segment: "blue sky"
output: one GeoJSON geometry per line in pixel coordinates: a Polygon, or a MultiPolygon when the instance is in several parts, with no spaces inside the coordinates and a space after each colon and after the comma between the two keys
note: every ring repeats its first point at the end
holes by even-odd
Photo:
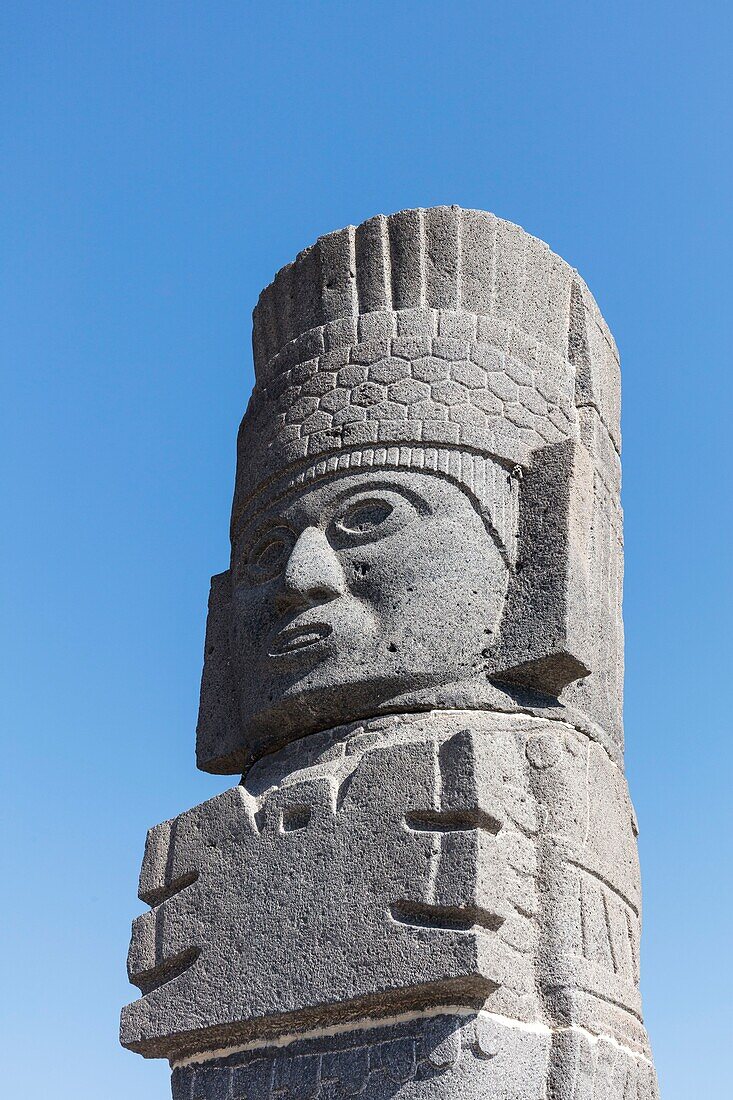
{"type": "Polygon", "coordinates": [[[125,958],[145,829],[229,785],[194,770],[194,732],[209,574],[225,567],[236,428],[251,386],[250,313],[260,289],[280,266],[321,233],[402,207],[446,203],[490,209],[540,236],[581,271],[596,295],[622,351],[624,390],[624,503],[626,512],[627,766],[640,821],[645,905],[642,990],[665,1100],[730,1096],[731,729],[731,352],[731,5],[720,2],[406,3],[56,2],[6,0],[0,13],[2,121],[2,461],[3,751],[4,905],[2,1022],[4,1093],[32,1100],[153,1100],[167,1095],[167,1065],[146,1062],[116,1046],[118,1008],[135,993],[126,983],[125,958]]]}

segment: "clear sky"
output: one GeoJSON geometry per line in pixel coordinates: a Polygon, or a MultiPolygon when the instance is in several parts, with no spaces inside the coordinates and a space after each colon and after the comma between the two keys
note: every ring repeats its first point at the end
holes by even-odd
{"type": "Polygon", "coordinates": [[[259,291],[281,265],[321,233],[404,207],[448,203],[493,210],[541,237],[581,271],[594,292],[621,348],[624,386],[624,502],[626,514],[627,765],[640,823],[645,910],[641,987],[665,1100],[731,1096],[731,1000],[731,445],[731,48],[733,13],[730,3],[621,2],[283,3],[5,0],[0,13],[2,104],[2,458],[3,780],[2,1093],[25,1100],[154,1100],[168,1095],[166,1063],[147,1063],[117,1046],[118,1007],[136,993],[126,982],[125,957],[146,828],[224,789],[231,781],[203,775],[194,768],[194,733],[209,575],[225,567],[236,430],[251,386],[250,314],[259,291]]]}

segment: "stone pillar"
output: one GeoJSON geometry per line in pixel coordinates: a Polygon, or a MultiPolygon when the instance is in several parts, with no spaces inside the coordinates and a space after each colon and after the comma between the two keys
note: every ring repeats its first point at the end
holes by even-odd
{"type": "Polygon", "coordinates": [[[587,288],[576,272],[538,240],[488,213],[443,207],[382,216],[322,238],[279,272],[253,312],[256,383],[239,435],[230,568],[212,579],[197,744],[199,768],[242,777],[239,786],[149,831],[139,895],[150,907],[133,925],[128,974],[143,994],[123,1011],[122,1042],[144,1056],[171,1060],[174,1100],[445,1098],[452,1100],[654,1100],[658,1091],[639,999],[640,892],[635,820],[623,772],[619,371],[616,346],[587,288]]]}

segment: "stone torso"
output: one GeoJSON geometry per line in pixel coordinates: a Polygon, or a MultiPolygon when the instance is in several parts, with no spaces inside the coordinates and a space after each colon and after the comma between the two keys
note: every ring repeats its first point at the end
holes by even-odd
{"type": "MultiPolygon", "coordinates": [[[[242,785],[152,831],[146,855],[142,893],[154,906],[134,927],[131,975],[150,991],[127,1012],[128,1042],[143,1053],[183,1060],[207,1048],[218,1050],[289,1036],[354,1030],[355,1021],[424,1013],[434,1033],[436,1005],[454,1017],[453,1042],[470,1027],[488,1028],[500,1048],[531,1050],[536,1079],[531,1090],[507,1095],[541,1097],[557,1054],[571,1042],[591,1066],[601,1058],[622,1065],[625,1075],[648,1076],[649,1052],[638,999],[639,883],[633,816],[623,776],[601,747],[560,723],[528,717],[470,712],[433,712],[381,719],[313,736],[303,748],[304,766],[293,768],[292,753],[279,753],[242,785]]],[[[477,1085],[486,1086],[496,1071],[476,1063],[477,1085]]],[[[319,1052],[326,1040],[312,1039],[319,1052]]]]}

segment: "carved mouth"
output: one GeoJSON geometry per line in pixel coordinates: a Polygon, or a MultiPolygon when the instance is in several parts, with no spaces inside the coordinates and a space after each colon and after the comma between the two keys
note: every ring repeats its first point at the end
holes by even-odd
{"type": "Polygon", "coordinates": [[[269,656],[273,657],[282,656],[314,647],[331,635],[333,628],[325,623],[310,623],[306,625],[288,627],[277,634],[270,647],[269,656]]]}

